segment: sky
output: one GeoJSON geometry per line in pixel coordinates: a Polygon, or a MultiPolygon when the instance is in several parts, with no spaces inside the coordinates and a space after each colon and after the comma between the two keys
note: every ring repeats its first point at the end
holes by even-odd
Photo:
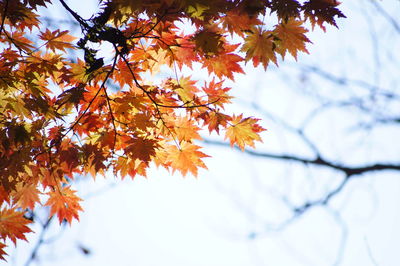
{"type": "MultiPolygon", "coordinates": [[[[258,266],[349,265],[400,265],[400,238],[399,221],[400,183],[399,174],[395,172],[376,173],[352,179],[342,192],[334,198],[329,207],[316,207],[286,226],[276,229],[292,214],[280,197],[284,195],[293,203],[301,204],[306,199],[317,198],[340,183],[340,175],[329,170],[309,168],[293,164],[283,164],[250,156],[225,147],[206,146],[205,152],[213,157],[205,159],[209,170],[200,170],[198,177],[174,175],[161,169],[151,169],[147,179],[139,177],[134,179],[115,180],[113,176],[83,179],[74,186],[85,200],[80,220],[61,230],[59,224],[54,222],[45,239],[57,239],[41,247],[38,259],[30,265],[97,265],[232,266],[253,265],[258,266]],[[82,254],[82,247],[90,251],[88,255],[82,254]]],[[[286,63],[281,62],[279,68],[271,67],[266,72],[261,68],[255,69],[248,63],[245,76],[238,76],[232,85],[236,100],[229,110],[264,118],[261,123],[268,131],[263,134],[263,143],[256,148],[261,151],[290,151],[305,156],[312,154],[308,147],[278,122],[271,119],[260,110],[254,110],[251,105],[257,98],[259,106],[290,124],[298,127],[325,96],[341,100],[364,95],[364,91],[356,86],[350,87],[351,93],[326,82],[311,73],[297,70],[296,66],[321,65],[327,72],[386,86],[393,86],[396,81],[396,61],[388,55],[375,55],[376,46],[383,51],[399,46],[399,40],[382,19],[375,14],[368,0],[344,2],[342,6],[347,19],[338,20],[339,29],[330,26],[325,33],[318,29],[309,36],[314,43],[308,47],[310,54],[300,56],[297,62],[290,60],[286,63]],[[374,31],[378,32],[381,40],[370,41],[374,31]],[[381,65],[376,66],[377,56],[381,65]]],[[[319,149],[332,160],[354,164],[379,160],[394,160],[399,159],[398,128],[380,128],[366,132],[351,128],[355,121],[368,121],[368,117],[343,109],[334,109],[312,119],[306,133],[316,140],[319,149]]],[[[30,234],[29,243],[19,241],[17,249],[10,250],[10,265],[23,266],[39,234],[30,234]]],[[[87,18],[93,10],[87,2],[69,1],[72,7],[87,18]]],[[[400,9],[399,2],[382,3],[389,13],[400,9]]],[[[33,230],[41,231],[37,225],[33,230]]]]}

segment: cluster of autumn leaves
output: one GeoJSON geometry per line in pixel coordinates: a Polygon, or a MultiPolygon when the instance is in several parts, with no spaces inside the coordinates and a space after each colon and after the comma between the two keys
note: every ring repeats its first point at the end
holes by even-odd
{"type": "Polygon", "coordinates": [[[201,139],[200,130],[206,127],[209,132],[223,133],[232,146],[236,145],[243,150],[247,146],[254,147],[255,141],[261,141],[259,133],[264,131],[255,118],[228,114],[223,109],[230,101],[229,88],[223,84],[226,79],[234,80],[234,73],[243,73],[242,64],[251,60],[256,67],[260,64],[266,69],[271,62],[275,64],[288,53],[297,58],[298,52],[307,52],[306,45],[310,41],[305,34],[307,21],[324,29],[324,23],[335,25],[335,17],[344,17],[334,0],[312,0],[306,1],[284,0],[261,1],[247,0],[143,0],[139,1],[123,0],[104,1],[98,14],[90,19],[83,19],[62,0],[60,6],[81,26],[82,36],[72,37],[67,30],[44,28],[37,8],[55,8],[49,0],[0,0],[0,7],[0,205],[0,258],[4,260],[6,240],[26,239],[25,235],[31,231],[28,226],[31,221],[24,217],[27,211],[32,212],[38,204],[50,207],[50,216],[57,215],[59,222],[77,220],[81,200],[69,186],[77,174],[94,176],[108,173],[123,177],[146,176],[146,170],[151,163],[179,173],[197,175],[199,168],[207,168],[202,159],[208,157],[194,141],[201,139]],[[209,71],[210,80],[201,82],[181,73],[184,67],[191,69],[196,62],[209,71]],[[109,61],[98,58],[96,50],[87,48],[90,42],[96,46],[109,41],[114,48],[113,55],[109,61]],[[161,80],[147,81],[145,73],[158,74],[162,65],[173,69],[174,74],[161,80]],[[71,59],[68,49],[81,51],[86,55],[71,59]],[[193,31],[187,34],[177,21],[192,25],[193,31]],[[265,24],[275,17],[276,25],[269,29],[265,24]]]}

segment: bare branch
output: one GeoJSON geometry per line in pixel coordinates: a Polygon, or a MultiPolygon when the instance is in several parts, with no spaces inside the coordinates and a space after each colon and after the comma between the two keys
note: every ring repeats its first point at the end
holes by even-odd
{"type": "MultiPolygon", "coordinates": [[[[295,155],[285,154],[278,154],[263,152],[259,152],[251,150],[245,149],[244,152],[250,155],[257,157],[261,157],[271,159],[287,161],[292,161],[305,164],[326,167],[342,172],[349,177],[366,173],[368,172],[386,170],[393,170],[400,171],[400,163],[395,163],[391,164],[381,163],[371,164],[357,167],[347,166],[337,163],[329,161],[321,157],[317,157],[313,159],[311,159],[295,155]]],[[[204,141],[205,143],[217,146],[229,147],[228,143],[206,139],[204,141]]]]}
{"type": "Polygon", "coordinates": [[[400,33],[400,25],[396,19],[392,17],[389,13],[387,13],[385,9],[383,9],[381,5],[375,0],[370,0],[370,2],[383,17],[391,24],[396,31],[400,33]]]}
{"type": "Polygon", "coordinates": [[[89,26],[83,18],[81,17],[75,12],[66,4],[64,0],[59,0],[60,2],[63,6],[76,20],[81,26],[81,27],[88,28],[89,28],[89,26]]]}
{"type": "Polygon", "coordinates": [[[52,216],[47,219],[46,223],[42,225],[42,229],[38,240],[36,244],[32,250],[31,254],[25,264],[25,266],[29,266],[36,258],[40,247],[41,247],[45,240],[44,239],[46,233],[49,227],[54,216],[52,216]]]}

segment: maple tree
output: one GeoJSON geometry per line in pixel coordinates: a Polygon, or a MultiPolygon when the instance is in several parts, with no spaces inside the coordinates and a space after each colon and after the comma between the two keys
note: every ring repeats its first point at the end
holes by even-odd
{"type": "Polygon", "coordinates": [[[50,206],[50,215],[57,215],[60,222],[79,218],[80,199],[70,185],[76,174],[105,175],[108,171],[119,177],[145,175],[151,163],[185,175],[190,173],[196,176],[199,168],[207,168],[202,159],[208,156],[193,141],[201,139],[200,130],[205,127],[210,132],[223,133],[229,142],[243,150],[247,146],[254,147],[256,141],[261,141],[259,133],[264,131],[256,118],[226,113],[223,107],[231,101],[230,89],[224,85],[224,80],[234,80],[235,73],[244,73],[242,65],[251,60],[254,66],[261,64],[266,69],[271,62],[277,65],[279,56],[284,59],[288,52],[296,59],[298,52],[308,52],[305,45],[311,42],[305,34],[317,25],[325,31],[325,24],[336,26],[335,18],[344,16],[335,0],[311,0],[307,1],[285,0],[258,1],[250,0],[143,0],[139,1],[121,0],[100,1],[100,10],[89,19],[84,19],[63,0],[0,0],[0,40],[1,44],[0,79],[0,258],[4,259],[7,238],[15,244],[17,239],[26,239],[26,234],[32,230],[27,226],[31,221],[23,217],[26,210],[34,210],[36,205],[50,206]],[[81,29],[81,36],[73,36],[65,29],[50,30],[41,25],[40,9],[58,4],[77,21],[81,29]],[[192,69],[196,62],[208,71],[211,80],[203,83],[181,73],[183,68],[192,69]],[[163,79],[148,80],[148,72],[155,76],[165,65],[175,73],[163,79]],[[108,59],[101,58],[97,52],[104,43],[112,44],[113,56],[108,59]],[[71,48],[80,52],[77,58],[69,58],[71,48]],[[267,26],[274,20],[276,25],[267,26]]]}

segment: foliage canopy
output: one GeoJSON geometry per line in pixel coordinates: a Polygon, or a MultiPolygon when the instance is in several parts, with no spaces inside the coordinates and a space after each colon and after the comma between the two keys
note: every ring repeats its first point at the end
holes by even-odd
{"type": "Polygon", "coordinates": [[[261,64],[266,70],[270,63],[278,64],[278,57],[284,58],[288,53],[297,59],[298,52],[308,52],[305,45],[311,41],[306,37],[307,28],[318,26],[325,31],[325,24],[336,26],[335,18],[344,17],[335,0],[310,0],[306,1],[286,0],[137,0],[118,0],[100,1],[98,13],[85,20],[63,0],[0,0],[0,181],[0,258],[4,260],[6,240],[26,239],[25,234],[31,231],[28,226],[31,221],[24,217],[24,212],[40,204],[50,207],[50,215],[57,215],[59,222],[77,220],[81,200],[69,186],[76,174],[104,175],[108,171],[122,177],[146,176],[146,170],[151,163],[185,175],[190,173],[196,176],[199,168],[207,168],[202,159],[208,156],[193,141],[201,138],[199,132],[204,127],[210,132],[223,133],[228,141],[242,149],[262,140],[258,134],[264,130],[255,118],[225,113],[224,106],[230,102],[229,88],[223,84],[226,79],[234,80],[235,73],[243,73],[242,64],[251,61],[255,67],[261,64]],[[41,25],[40,9],[53,8],[57,4],[79,24],[81,36],[73,36],[65,29],[52,30],[41,25]],[[183,68],[192,69],[195,62],[207,70],[211,79],[203,83],[181,73],[183,68]],[[108,59],[101,58],[98,51],[105,42],[113,46],[113,56],[108,59]],[[163,78],[159,73],[167,66],[174,73],[163,78]],[[275,25],[268,27],[266,21],[275,21],[275,25]],[[151,72],[153,79],[148,81],[151,72]]]}

